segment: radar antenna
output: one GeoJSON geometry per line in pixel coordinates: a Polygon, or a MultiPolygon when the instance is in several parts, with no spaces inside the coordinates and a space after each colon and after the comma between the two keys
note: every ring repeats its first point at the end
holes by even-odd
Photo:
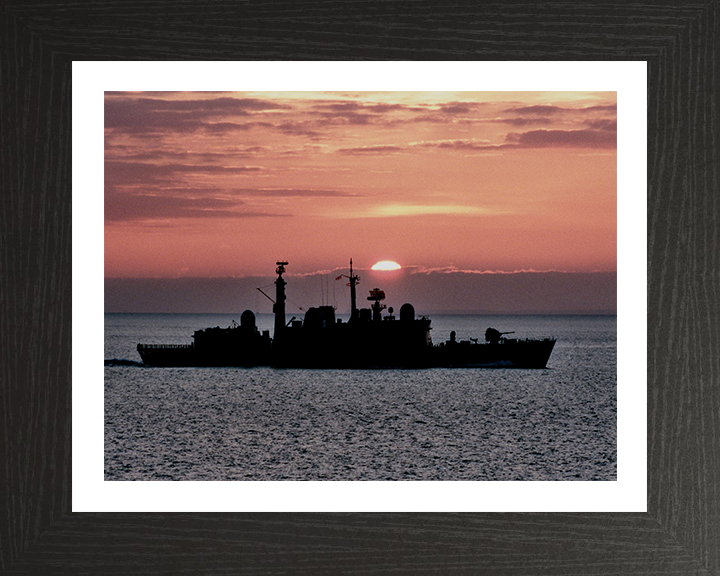
{"type": "Polygon", "coordinates": [[[356,287],[360,280],[359,276],[353,274],[353,269],[352,267],[353,263],[351,257],[350,262],[350,274],[348,275],[342,274],[335,279],[338,280],[344,277],[349,279],[347,286],[349,286],[351,290],[351,320],[355,319],[358,314],[357,306],[356,287]]]}
{"type": "Polygon", "coordinates": [[[373,321],[377,321],[381,320],[381,310],[385,309],[387,305],[381,305],[380,301],[385,299],[385,295],[384,291],[378,288],[373,288],[375,289],[370,290],[370,296],[366,299],[373,302],[372,307],[372,317],[373,321]]]}

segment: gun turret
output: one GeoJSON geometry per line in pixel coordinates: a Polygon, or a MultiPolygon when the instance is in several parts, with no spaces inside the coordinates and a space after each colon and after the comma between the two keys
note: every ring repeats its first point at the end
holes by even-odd
{"type": "Polygon", "coordinates": [[[505,332],[501,332],[491,327],[486,330],[485,337],[486,341],[491,343],[495,343],[499,342],[502,336],[508,334],[513,334],[514,331],[505,332]]]}

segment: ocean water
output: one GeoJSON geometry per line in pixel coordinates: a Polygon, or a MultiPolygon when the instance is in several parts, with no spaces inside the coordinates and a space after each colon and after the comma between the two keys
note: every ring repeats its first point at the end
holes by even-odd
{"type": "MultiPolygon", "coordinates": [[[[238,315],[158,314],[105,314],[105,480],[546,480],[617,480],[616,316],[515,316],[433,315],[433,343],[447,340],[452,329],[459,339],[482,338],[487,327],[516,332],[517,337],[558,337],[546,370],[504,369],[326,370],[257,368],[155,368],[142,366],[136,343],[190,343],[193,331],[211,326],[227,327],[238,315]]],[[[258,315],[259,328],[272,330],[272,315],[258,315]]]]}

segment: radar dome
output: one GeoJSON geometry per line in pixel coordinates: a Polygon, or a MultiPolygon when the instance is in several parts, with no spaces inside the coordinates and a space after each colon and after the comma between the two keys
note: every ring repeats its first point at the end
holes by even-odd
{"type": "Polygon", "coordinates": [[[241,316],[241,327],[245,328],[249,328],[251,329],[255,327],[255,321],[256,323],[255,314],[250,310],[245,310],[241,316]]]}
{"type": "Polygon", "coordinates": [[[399,316],[400,314],[400,321],[413,321],[415,317],[415,313],[414,308],[410,303],[406,303],[401,306],[399,316]]]}

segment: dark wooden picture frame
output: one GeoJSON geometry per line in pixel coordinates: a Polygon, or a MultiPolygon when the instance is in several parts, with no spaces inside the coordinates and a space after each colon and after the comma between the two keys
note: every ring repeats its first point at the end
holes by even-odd
{"type": "Polygon", "coordinates": [[[0,7],[0,451],[0,574],[363,574],[367,573],[568,574],[714,574],[720,572],[720,261],[719,241],[720,102],[720,18],[717,0],[668,3],[658,1],[566,3],[561,1],[448,4],[425,2],[330,2],[323,4],[210,0],[202,3],[153,0],[138,5],[112,0],[66,4],[6,0],[0,7]],[[71,513],[71,364],[83,359],[71,356],[72,280],[71,241],[71,72],[73,60],[644,60],[648,68],[648,513],[506,514],[89,514],[71,513]]]}

